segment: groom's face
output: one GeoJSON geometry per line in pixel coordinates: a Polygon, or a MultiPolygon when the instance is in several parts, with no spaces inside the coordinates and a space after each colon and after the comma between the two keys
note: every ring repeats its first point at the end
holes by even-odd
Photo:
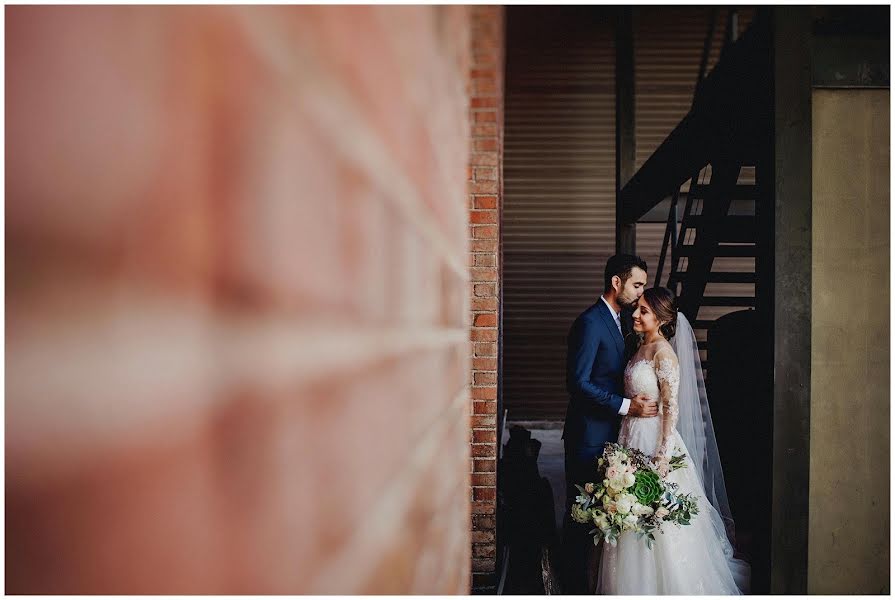
{"type": "Polygon", "coordinates": [[[617,301],[622,308],[634,309],[643,293],[647,280],[647,272],[634,266],[629,277],[619,288],[617,292],[617,301]]]}

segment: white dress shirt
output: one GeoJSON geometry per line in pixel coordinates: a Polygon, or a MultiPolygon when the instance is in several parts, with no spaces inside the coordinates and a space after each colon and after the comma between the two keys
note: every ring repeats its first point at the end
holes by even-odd
{"type": "MultiPolygon", "coordinates": [[[[612,314],[619,331],[623,338],[624,338],[620,321],[620,313],[617,313],[613,307],[608,302],[602,294],[601,298],[609,309],[611,314],[612,314]]],[[[631,399],[627,398],[623,398],[623,402],[618,413],[620,415],[627,415],[631,403],[631,399]]]]}

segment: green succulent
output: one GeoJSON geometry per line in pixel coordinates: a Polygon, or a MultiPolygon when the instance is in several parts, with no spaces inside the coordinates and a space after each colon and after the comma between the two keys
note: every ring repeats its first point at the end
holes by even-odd
{"type": "Polygon", "coordinates": [[[640,504],[648,506],[659,500],[662,494],[663,489],[658,474],[653,471],[644,469],[636,472],[635,477],[635,481],[632,492],[635,496],[640,504]]]}

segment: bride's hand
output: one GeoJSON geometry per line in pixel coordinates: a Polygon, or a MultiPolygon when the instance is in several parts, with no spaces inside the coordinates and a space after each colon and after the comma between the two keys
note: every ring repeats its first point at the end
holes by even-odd
{"type": "Polygon", "coordinates": [[[658,472],[661,478],[665,478],[670,471],[669,458],[664,455],[660,455],[657,459],[656,463],[658,472]]]}

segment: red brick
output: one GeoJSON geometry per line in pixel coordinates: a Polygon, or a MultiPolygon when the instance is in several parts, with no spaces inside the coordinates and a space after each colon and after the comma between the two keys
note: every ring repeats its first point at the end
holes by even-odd
{"type": "Polygon", "coordinates": [[[493,81],[496,77],[496,70],[492,68],[484,69],[474,68],[470,70],[469,78],[473,79],[480,78],[487,78],[493,81]]]}
{"type": "Polygon", "coordinates": [[[497,371],[497,358],[473,358],[472,365],[472,369],[479,371],[497,371]]]}
{"type": "Polygon", "coordinates": [[[481,78],[472,80],[472,92],[477,96],[491,96],[497,94],[498,89],[496,83],[492,80],[481,78]]]}
{"type": "Polygon", "coordinates": [[[495,444],[473,444],[471,447],[472,456],[477,458],[486,457],[491,457],[496,455],[495,444]]]}
{"type": "Polygon", "coordinates": [[[490,283],[474,283],[473,293],[475,297],[483,298],[490,297],[495,297],[497,292],[496,284],[490,283]]]}
{"type": "Polygon", "coordinates": [[[495,514],[495,502],[491,501],[484,501],[480,502],[472,502],[472,514],[495,514]]]}
{"type": "MultiPolygon", "coordinates": [[[[469,100],[461,91],[472,65],[467,8],[278,7],[246,29],[246,15],[202,7],[181,13],[141,7],[11,7],[8,12],[8,140],[22,151],[13,157],[7,180],[8,256],[34,262],[8,276],[8,324],[16,331],[31,304],[16,294],[34,291],[34,318],[61,324],[46,331],[47,346],[89,314],[50,297],[60,280],[100,302],[94,309],[137,321],[149,305],[102,291],[129,288],[170,300],[172,320],[183,305],[206,314],[189,338],[231,329],[230,312],[244,314],[233,358],[244,359],[245,341],[266,335],[263,324],[287,314],[303,322],[351,324],[351,331],[331,330],[335,340],[404,325],[410,335],[440,326],[441,304],[451,327],[464,323],[469,290],[463,273],[442,278],[438,266],[446,257],[463,264],[463,183],[441,177],[440,167],[460,178],[470,143],[469,100]],[[289,95],[291,76],[301,76],[306,91],[334,85],[396,170],[423,199],[415,210],[445,235],[444,257],[436,258],[425,232],[392,204],[394,180],[372,186],[369,172],[377,161],[363,151],[347,158],[331,123],[319,122],[312,105],[289,95]],[[419,305],[437,307],[415,317],[405,291],[424,289],[419,305]],[[73,144],[94,124],[109,143],[73,144]],[[48,244],[32,255],[19,243],[23,234],[48,244]],[[275,63],[298,55],[309,59],[284,74],[275,63]],[[156,51],[159,27],[173,35],[167,51],[156,51]],[[258,40],[276,39],[273,56],[258,51],[258,40]],[[64,240],[75,242],[61,261],[54,250],[64,240]],[[44,156],[19,169],[21,157],[44,156]],[[47,314],[54,303],[71,313],[47,314]],[[325,202],[296,202],[294,198],[326,198],[325,202]],[[51,200],[62,210],[45,210],[51,200]]],[[[331,375],[312,392],[301,375],[277,382],[264,377],[274,355],[254,354],[237,380],[203,368],[201,349],[186,345],[186,365],[170,386],[142,389],[147,400],[177,408],[151,424],[139,418],[139,403],[120,407],[129,431],[110,426],[79,445],[61,435],[40,456],[8,455],[8,474],[45,462],[56,470],[26,474],[42,487],[22,490],[19,478],[7,477],[8,541],[19,551],[7,576],[7,591],[41,593],[25,584],[77,593],[193,593],[255,591],[259,593],[454,593],[469,582],[468,493],[462,475],[475,466],[462,435],[472,429],[461,411],[442,411],[470,372],[461,346],[394,359],[385,354],[349,365],[323,365],[331,375]],[[364,506],[374,506],[396,475],[413,487],[410,509],[387,520],[379,554],[358,557],[353,539],[363,514],[330,519],[340,508],[312,490],[355,485],[364,506]],[[433,432],[459,426],[439,440],[431,465],[407,470],[416,450],[404,434],[431,427],[433,432]],[[322,582],[328,589],[305,590],[338,555],[382,578],[322,582]],[[341,447],[335,432],[343,430],[377,451],[360,457],[341,447]],[[438,523],[419,495],[427,487],[440,502],[438,523]],[[278,533],[291,523],[308,535],[287,539],[278,533]],[[451,566],[444,576],[428,577],[424,565],[451,566]],[[151,394],[183,394],[185,403],[151,394]],[[289,470],[281,468],[280,454],[292,457],[289,470]],[[300,452],[305,442],[318,453],[300,452]]],[[[106,373],[80,372],[77,382],[96,386],[98,403],[119,384],[129,385],[112,360],[106,373]]],[[[142,334],[125,339],[122,356],[152,352],[142,334]]],[[[283,350],[298,361],[314,351],[298,338],[283,350]]],[[[41,436],[45,416],[35,413],[29,432],[41,436]]],[[[9,422],[19,418],[18,401],[7,405],[9,422]]],[[[73,422],[60,433],[84,432],[83,423],[73,422]]],[[[71,401],[88,396],[83,389],[70,389],[71,401]]],[[[494,559],[475,563],[494,572],[494,559]]]]}
{"type": "MultiPolygon", "coordinates": [[[[478,531],[492,529],[496,528],[496,516],[485,514],[470,514],[471,530],[474,531],[478,531]]],[[[496,477],[496,474],[492,473],[486,475],[490,477],[496,477]]]]}
{"type": "Polygon", "coordinates": [[[494,210],[473,210],[469,212],[470,223],[475,224],[493,224],[497,223],[497,212],[494,210]]]}
{"type": "Polygon", "coordinates": [[[470,269],[470,277],[473,282],[484,282],[497,281],[497,271],[496,267],[475,267],[470,269]]]}
{"type": "Polygon", "coordinates": [[[498,247],[498,242],[493,239],[489,240],[479,239],[473,239],[470,243],[470,249],[474,252],[496,252],[498,247]]]}
{"type": "Polygon", "coordinates": [[[475,152],[497,152],[499,148],[498,145],[498,140],[495,138],[483,138],[474,140],[473,148],[475,152]]]}
{"type": "Polygon", "coordinates": [[[475,239],[497,239],[498,235],[498,229],[496,226],[486,225],[482,225],[480,226],[475,226],[473,229],[473,233],[472,237],[475,239]]]}
{"type": "Polygon", "coordinates": [[[494,97],[475,97],[471,99],[471,106],[473,109],[480,108],[498,108],[498,98],[494,97]]]}
{"type": "Polygon", "coordinates": [[[473,328],[470,332],[470,337],[471,341],[482,342],[495,342],[498,338],[498,330],[495,328],[473,328]]]}
{"type": "Polygon", "coordinates": [[[483,152],[481,153],[472,153],[470,160],[470,164],[474,166],[497,166],[499,163],[498,154],[495,152],[483,152]]]}
{"type": "Polygon", "coordinates": [[[478,558],[474,558],[472,562],[472,567],[474,572],[483,572],[492,573],[495,569],[496,564],[495,559],[491,558],[486,559],[478,558]]]}
{"type": "Polygon", "coordinates": [[[496,409],[497,405],[496,400],[496,388],[493,387],[489,388],[473,388],[471,389],[486,390],[491,390],[491,398],[476,398],[473,407],[473,414],[479,415],[490,414],[496,414],[496,409]]]}
{"type": "Polygon", "coordinates": [[[496,473],[496,459],[473,459],[473,473],[496,473]]]}
{"type": "Polygon", "coordinates": [[[470,266],[489,267],[493,267],[497,266],[497,256],[492,253],[475,253],[470,255],[473,262],[470,266]]]}
{"type": "Polygon", "coordinates": [[[473,345],[473,357],[493,357],[497,356],[497,344],[488,342],[475,342],[473,345]]]}
{"type": "Polygon", "coordinates": [[[480,50],[473,49],[473,60],[476,65],[480,67],[487,67],[496,66],[498,61],[498,53],[495,48],[489,48],[485,46],[480,50]]]}
{"type": "Polygon", "coordinates": [[[475,181],[493,180],[497,180],[498,176],[497,168],[493,167],[474,167],[474,177],[475,181]]]}
{"type": "Polygon", "coordinates": [[[487,123],[483,124],[474,126],[472,132],[473,137],[496,137],[498,134],[497,125],[494,123],[487,123]]]}
{"type": "MultiPolygon", "coordinates": [[[[496,443],[496,431],[492,429],[487,429],[481,430],[473,430],[472,435],[473,433],[472,441],[475,443],[496,443]]],[[[484,484],[477,484],[473,483],[473,485],[486,485],[484,484]]]]}
{"type": "MultiPolygon", "coordinates": [[[[470,392],[473,399],[480,400],[495,400],[497,397],[495,386],[489,386],[485,387],[472,387],[470,392]]],[[[476,412],[478,414],[477,409],[476,412]]]]}
{"type": "Polygon", "coordinates": [[[500,183],[503,69],[501,65],[503,50],[503,7],[472,7],[472,57],[467,88],[472,95],[469,114],[472,152],[469,157],[473,183],[467,184],[469,212],[469,244],[472,258],[469,264],[472,328],[470,332],[472,351],[470,436],[471,468],[470,482],[475,484],[466,492],[472,504],[473,585],[477,588],[493,587],[495,582],[495,562],[496,458],[498,433],[496,429],[497,391],[497,346],[498,274],[500,183]]]}
{"type": "Polygon", "coordinates": [[[498,192],[498,183],[495,181],[476,181],[474,182],[468,182],[467,185],[468,192],[472,194],[493,194],[498,192]]]}
{"type": "Polygon", "coordinates": [[[481,385],[496,385],[497,381],[497,376],[496,372],[473,372],[473,384],[478,386],[481,385]]]}
{"type": "Polygon", "coordinates": [[[495,543],[495,532],[492,530],[481,530],[477,531],[472,531],[472,541],[474,544],[495,543]]]}
{"type": "Polygon", "coordinates": [[[497,209],[497,196],[473,196],[473,204],[474,208],[479,209],[497,209]]]}
{"type": "Polygon", "coordinates": [[[496,415],[470,415],[470,428],[491,427],[496,427],[496,415]]]}
{"type": "Polygon", "coordinates": [[[481,501],[496,500],[496,489],[493,487],[474,487],[473,490],[473,495],[474,501],[481,501]]]}
{"type": "Polygon", "coordinates": [[[495,298],[473,298],[471,306],[472,310],[477,311],[496,311],[498,307],[498,300],[495,298]]]}
{"type": "Polygon", "coordinates": [[[476,315],[474,320],[473,325],[479,327],[497,327],[497,314],[480,314],[476,315]]]}
{"type": "Polygon", "coordinates": [[[471,476],[471,484],[474,486],[496,486],[496,473],[473,473],[471,476]]]}

